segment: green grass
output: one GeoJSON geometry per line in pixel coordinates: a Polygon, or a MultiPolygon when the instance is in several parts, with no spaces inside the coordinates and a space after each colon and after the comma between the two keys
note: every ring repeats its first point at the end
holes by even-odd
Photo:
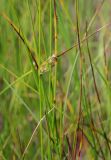
{"type": "Polygon", "coordinates": [[[110,44],[111,40],[110,35],[110,11],[111,13],[110,4],[111,4],[110,0],[98,1],[100,0],[77,0],[73,1],[63,0],[57,1],[59,0],[26,0],[22,1],[18,0],[1,0],[0,3],[0,160],[11,160],[66,160],[73,159],[71,160],[81,159],[85,160],[90,159],[98,160],[100,159],[107,160],[111,159],[111,93],[111,67],[110,44]]]}

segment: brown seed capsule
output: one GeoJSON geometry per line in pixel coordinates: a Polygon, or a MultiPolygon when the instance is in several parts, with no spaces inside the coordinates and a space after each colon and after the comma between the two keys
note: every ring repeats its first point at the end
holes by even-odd
{"type": "Polygon", "coordinates": [[[50,67],[54,67],[57,62],[57,56],[55,56],[54,54],[50,57],[44,62],[43,63],[40,67],[40,74],[42,74],[49,71],[50,67]]]}

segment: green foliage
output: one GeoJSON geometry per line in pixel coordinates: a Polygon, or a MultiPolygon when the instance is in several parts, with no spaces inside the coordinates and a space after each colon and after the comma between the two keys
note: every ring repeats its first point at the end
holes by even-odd
{"type": "Polygon", "coordinates": [[[84,159],[98,159],[111,160],[111,142],[110,138],[111,120],[111,71],[110,38],[110,15],[111,11],[110,4],[110,0],[105,1],[93,0],[74,0],[76,1],[68,0],[10,0],[1,0],[0,5],[0,159],[23,160],[37,159],[46,160],[84,159]]]}

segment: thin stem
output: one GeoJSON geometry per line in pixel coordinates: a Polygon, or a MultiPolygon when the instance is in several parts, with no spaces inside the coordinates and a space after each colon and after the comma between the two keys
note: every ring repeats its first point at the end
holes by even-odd
{"type": "MultiPolygon", "coordinates": [[[[40,65],[41,53],[41,0],[39,0],[38,9],[39,7],[39,63],[40,65]]],[[[41,78],[39,74],[39,93],[40,97],[39,98],[40,112],[40,120],[42,117],[42,99],[41,101],[42,97],[42,93],[41,78]]],[[[43,160],[43,139],[42,126],[42,122],[40,125],[40,139],[41,153],[41,159],[43,160]]]]}

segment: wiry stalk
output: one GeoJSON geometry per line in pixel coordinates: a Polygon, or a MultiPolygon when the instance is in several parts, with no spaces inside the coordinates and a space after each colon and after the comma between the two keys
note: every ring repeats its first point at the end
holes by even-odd
{"type": "MultiPolygon", "coordinates": [[[[89,58],[91,67],[93,78],[95,91],[96,91],[97,98],[100,105],[101,105],[101,102],[98,90],[95,78],[94,69],[93,68],[91,56],[89,48],[88,40],[86,41],[87,43],[88,54],[89,58]]],[[[104,133],[106,142],[109,150],[110,152],[111,155],[111,152],[108,141],[107,140],[107,136],[104,130],[104,129],[100,115],[98,111],[97,111],[99,119],[103,133],[104,133]]],[[[86,35],[88,35],[87,32],[87,23],[86,26],[86,35]]]]}
{"type": "MultiPolygon", "coordinates": [[[[29,53],[31,53],[30,55],[32,58],[32,60],[35,66],[36,71],[37,70],[39,69],[39,73],[42,74],[43,74],[48,71],[49,71],[49,66],[53,67],[53,65],[54,67],[56,63],[58,58],[66,54],[74,48],[78,47],[79,43],[78,42],[76,43],[71,47],[60,53],[56,54],[55,53],[57,53],[57,51],[54,52],[54,54],[55,55],[53,55],[50,57],[39,66],[38,63],[38,62],[35,58],[33,54],[34,54],[34,51],[31,49],[30,49],[29,45],[28,45],[20,31],[15,25],[6,15],[7,14],[3,14],[1,15],[5,18],[15,31],[23,42],[27,49],[28,49],[29,53]]],[[[103,29],[111,25],[111,23],[108,23],[98,29],[96,31],[91,34],[87,36],[83,37],[84,38],[80,41],[81,45],[88,39],[94,36],[95,34],[99,32],[103,29]]],[[[54,47],[57,48],[57,47],[58,46],[54,47]]],[[[57,40],[56,41],[57,43],[57,40]]]]}
{"type": "Polygon", "coordinates": [[[6,15],[7,14],[2,14],[4,18],[5,18],[15,31],[18,35],[26,47],[28,51],[29,55],[30,57],[31,55],[31,57],[36,69],[38,70],[39,67],[37,61],[34,56],[34,51],[31,49],[30,48],[22,34],[20,30],[21,29],[18,29],[15,25],[6,15]]]}
{"type": "MultiPolygon", "coordinates": [[[[82,78],[83,74],[83,68],[82,70],[83,64],[83,57],[81,48],[80,35],[79,24],[78,9],[78,1],[76,0],[76,17],[77,31],[78,45],[78,47],[80,55],[80,92],[79,103],[79,107],[78,105],[79,109],[79,114],[77,123],[76,138],[76,142],[74,154],[74,159],[76,160],[77,148],[78,138],[77,137],[79,125],[81,119],[83,119],[82,114],[82,94],[83,90],[82,92],[83,82],[82,78]]],[[[81,140],[81,145],[79,145],[79,155],[77,156],[81,156],[80,155],[82,144],[83,134],[82,134],[80,142],[81,140]]]]}
{"type": "MultiPolygon", "coordinates": [[[[39,12],[38,11],[39,15],[39,63],[40,65],[41,55],[41,0],[39,0],[38,4],[39,12]]],[[[42,100],[43,102],[42,97],[42,87],[41,78],[39,74],[39,92],[40,98],[39,98],[40,112],[40,120],[42,117],[42,103],[43,105],[42,100]]],[[[40,124],[40,141],[41,155],[41,160],[45,159],[44,158],[44,157],[43,154],[44,156],[43,151],[43,137],[42,124],[40,124]]]]}
{"type": "MultiPolygon", "coordinates": [[[[56,0],[54,0],[54,56],[56,58],[57,57],[57,11],[56,11],[56,0]]],[[[57,64],[55,64],[55,68],[54,68],[54,71],[55,73],[54,74],[56,75],[54,76],[55,78],[54,78],[54,104],[56,100],[56,81],[58,80],[56,79],[57,78],[57,75],[56,74],[57,74],[57,64]]],[[[56,60],[56,59],[55,59],[56,60]]]]}

